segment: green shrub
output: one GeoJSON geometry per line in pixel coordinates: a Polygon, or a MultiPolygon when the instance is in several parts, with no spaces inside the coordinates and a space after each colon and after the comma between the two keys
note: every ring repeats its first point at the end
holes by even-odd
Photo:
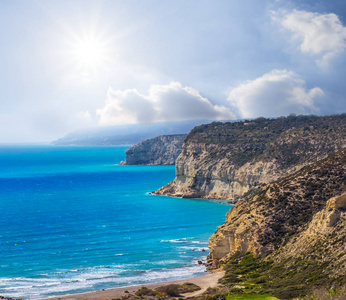
{"type": "Polygon", "coordinates": [[[174,297],[180,296],[179,285],[175,284],[170,284],[168,285],[159,287],[155,289],[158,292],[163,293],[169,296],[174,297]]]}
{"type": "Polygon", "coordinates": [[[180,293],[187,293],[196,291],[201,290],[201,289],[202,288],[197,285],[192,283],[185,283],[181,285],[179,285],[179,289],[178,287],[180,293]]]}
{"type": "Polygon", "coordinates": [[[143,296],[155,296],[156,294],[154,290],[153,292],[153,290],[146,287],[141,287],[135,294],[135,295],[140,297],[143,296]]]}

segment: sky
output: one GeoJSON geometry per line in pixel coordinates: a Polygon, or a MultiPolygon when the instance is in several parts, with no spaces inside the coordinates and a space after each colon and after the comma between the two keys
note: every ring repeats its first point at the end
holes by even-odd
{"type": "Polygon", "coordinates": [[[342,0],[217,0],[121,0],[0,0],[0,143],[48,142],[75,130],[113,125],[188,120],[230,120],[261,117],[277,117],[292,114],[307,114],[324,115],[346,113],[346,2],[342,0]]]}

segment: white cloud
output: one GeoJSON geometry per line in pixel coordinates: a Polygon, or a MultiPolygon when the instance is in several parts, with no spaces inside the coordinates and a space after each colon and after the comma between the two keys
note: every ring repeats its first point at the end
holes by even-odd
{"type": "Polygon", "coordinates": [[[290,12],[285,11],[280,13],[274,13],[273,19],[277,21],[286,29],[292,32],[294,39],[300,42],[300,50],[304,53],[318,56],[317,63],[322,66],[328,65],[330,59],[343,52],[346,47],[346,27],[343,26],[337,15],[332,13],[327,14],[323,14],[294,10],[290,12]]]}
{"type": "Polygon", "coordinates": [[[213,105],[208,99],[201,96],[198,91],[190,87],[183,87],[179,82],[173,82],[167,85],[152,85],[147,96],[140,93],[135,89],[121,90],[114,90],[110,88],[107,95],[107,102],[104,108],[96,110],[96,113],[102,125],[141,123],[149,122],[195,120],[199,119],[212,120],[219,120],[234,119],[235,115],[227,108],[223,106],[213,105]]]}
{"type": "Polygon", "coordinates": [[[228,99],[233,107],[238,110],[240,117],[245,118],[250,118],[262,116],[265,117],[276,117],[291,114],[289,113],[304,114],[318,113],[318,109],[316,107],[315,102],[325,95],[321,88],[316,87],[306,91],[304,80],[301,79],[293,72],[285,70],[273,70],[254,80],[246,82],[234,88],[229,94],[228,99]]]}

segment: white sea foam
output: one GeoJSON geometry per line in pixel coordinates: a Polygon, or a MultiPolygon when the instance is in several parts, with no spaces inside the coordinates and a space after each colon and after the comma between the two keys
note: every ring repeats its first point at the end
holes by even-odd
{"type": "MultiPolygon", "coordinates": [[[[104,268],[89,268],[78,270],[74,269],[67,272],[57,272],[49,278],[26,278],[22,277],[12,278],[0,278],[0,294],[9,297],[24,297],[27,299],[37,299],[62,294],[82,292],[93,290],[98,288],[102,285],[108,288],[163,281],[167,281],[201,275],[205,270],[204,265],[197,265],[195,260],[190,266],[174,268],[166,268],[136,272],[133,272],[133,275],[121,275],[127,268],[119,268],[115,266],[104,268]]],[[[162,265],[172,264],[181,262],[173,260],[162,261],[162,265]]]]}
{"type": "Polygon", "coordinates": [[[192,244],[203,244],[208,245],[208,242],[204,241],[191,241],[192,244]]]}
{"type": "Polygon", "coordinates": [[[182,261],[180,260],[164,260],[162,261],[154,263],[157,265],[165,265],[178,264],[182,264],[182,261]]]}
{"type": "Polygon", "coordinates": [[[166,243],[184,243],[201,244],[206,244],[207,246],[208,242],[204,241],[196,241],[192,239],[195,239],[191,237],[191,238],[172,239],[168,240],[162,240],[159,242],[166,243]]]}
{"type": "Polygon", "coordinates": [[[177,248],[186,250],[195,251],[207,252],[210,250],[206,247],[202,247],[186,246],[180,246],[177,248]]]}

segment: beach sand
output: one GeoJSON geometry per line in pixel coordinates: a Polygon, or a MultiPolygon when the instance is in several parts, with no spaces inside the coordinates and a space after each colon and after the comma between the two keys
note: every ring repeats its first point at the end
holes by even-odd
{"type": "Polygon", "coordinates": [[[209,274],[203,276],[185,279],[172,281],[168,281],[156,283],[131,286],[119,288],[109,289],[77,294],[62,296],[47,299],[53,300],[57,300],[61,299],[68,300],[98,300],[119,298],[128,294],[124,292],[127,291],[132,294],[133,294],[139,289],[144,286],[148,288],[153,289],[157,287],[166,285],[171,284],[182,284],[187,282],[196,284],[201,287],[201,290],[194,292],[181,295],[187,297],[191,297],[199,295],[203,293],[209,287],[215,287],[218,285],[218,281],[224,274],[224,272],[217,272],[209,274]]]}

